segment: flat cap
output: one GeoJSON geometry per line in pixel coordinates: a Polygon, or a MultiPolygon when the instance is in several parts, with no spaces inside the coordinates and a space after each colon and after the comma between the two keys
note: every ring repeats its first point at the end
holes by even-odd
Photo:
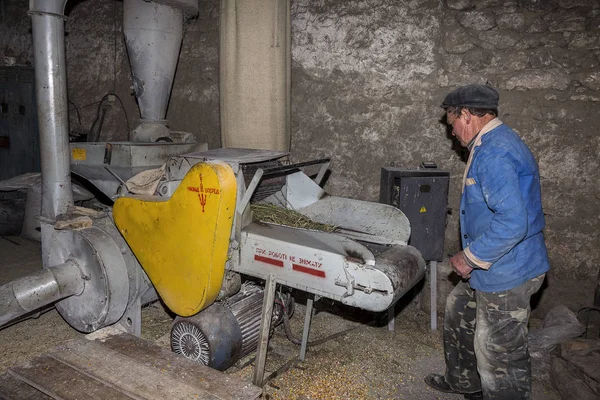
{"type": "Polygon", "coordinates": [[[448,94],[441,105],[442,108],[455,107],[464,107],[486,109],[498,109],[499,96],[498,92],[490,86],[477,84],[472,84],[470,85],[462,86],[448,94]]]}

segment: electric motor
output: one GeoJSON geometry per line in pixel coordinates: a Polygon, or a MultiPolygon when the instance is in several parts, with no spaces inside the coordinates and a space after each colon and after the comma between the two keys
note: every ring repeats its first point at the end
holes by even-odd
{"type": "MultiPolygon", "coordinates": [[[[174,322],[171,331],[171,347],[173,351],[197,362],[219,370],[224,370],[230,367],[238,360],[256,350],[258,343],[264,292],[263,288],[251,282],[245,282],[237,294],[223,301],[215,303],[194,316],[185,318],[177,317],[174,322]]],[[[284,307],[281,301],[274,304],[271,325],[272,329],[283,321],[284,307]]]]}

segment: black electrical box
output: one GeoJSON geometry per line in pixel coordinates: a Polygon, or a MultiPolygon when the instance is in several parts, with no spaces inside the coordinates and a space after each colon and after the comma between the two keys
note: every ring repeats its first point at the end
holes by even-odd
{"type": "Polygon", "coordinates": [[[8,179],[26,173],[40,171],[40,152],[37,113],[35,94],[35,74],[33,68],[21,66],[0,66],[0,180],[8,179]]]}
{"type": "Polygon", "coordinates": [[[422,169],[410,170],[391,167],[384,167],[381,172],[380,195],[380,203],[389,204],[399,208],[409,219],[411,227],[411,233],[409,244],[418,249],[426,261],[439,261],[443,260],[443,255],[447,208],[448,191],[450,174],[446,171],[438,170],[434,163],[422,163],[422,169]]]}

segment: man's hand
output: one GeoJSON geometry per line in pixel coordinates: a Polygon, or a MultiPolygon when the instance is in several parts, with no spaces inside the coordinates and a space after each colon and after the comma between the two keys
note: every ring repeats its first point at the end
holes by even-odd
{"type": "Polygon", "coordinates": [[[470,275],[473,268],[468,265],[465,258],[463,251],[461,251],[450,258],[450,264],[453,268],[455,272],[463,278],[468,279],[470,275]]]}

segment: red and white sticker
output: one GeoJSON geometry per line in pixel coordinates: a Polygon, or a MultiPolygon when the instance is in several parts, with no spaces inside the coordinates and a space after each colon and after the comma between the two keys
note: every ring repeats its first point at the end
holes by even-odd
{"type": "Polygon", "coordinates": [[[274,266],[284,268],[284,261],[290,261],[291,263],[292,270],[303,273],[322,278],[326,277],[325,271],[322,268],[322,263],[302,257],[290,256],[284,253],[258,248],[256,248],[254,260],[260,262],[274,266]]]}

